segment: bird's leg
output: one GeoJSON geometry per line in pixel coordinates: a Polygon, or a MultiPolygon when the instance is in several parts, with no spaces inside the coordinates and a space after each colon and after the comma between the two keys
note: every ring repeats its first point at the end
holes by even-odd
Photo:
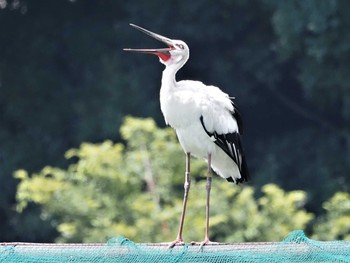
{"type": "Polygon", "coordinates": [[[184,244],[182,236],[183,227],[184,223],[185,214],[187,203],[188,196],[191,182],[190,171],[190,153],[186,153],[186,170],[185,177],[184,190],[184,194],[182,210],[181,214],[180,223],[179,229],[177,237],[174,241],[170,243],[168,247],[171,248],[178,244],[181,245],[183,245],[184,244]]]}
{"type": "Polygon", "coordinates": [[[213,174],[211,166],[211,155],[209,152],[208,157],[208,171],[206,185],[206,190],[207,194],[206,199],[206,223],[205,236],[204,241],[200,242],[201,243],[195,242],[191,242],[191,244],[199,244],[201,248],[202,247],[207,244],[214,244],[218,242],[214,242],[210,241],[209,236],[209,226],[210,206],[210,196],[212,180],[212,174],[213,174]]]}
{"type": "Polygon", "coordinates": [[[210,208],[210,196],[212,180],[212,174],[213,174],[211,166],[211,156],[212,155],[208,154],[208,172],[206,186],[207,195],[206,200],[206,223],[205,238],[201,245],[202,246],[209,243],[214,243],[209,240],[209,226],[210,208]]]}

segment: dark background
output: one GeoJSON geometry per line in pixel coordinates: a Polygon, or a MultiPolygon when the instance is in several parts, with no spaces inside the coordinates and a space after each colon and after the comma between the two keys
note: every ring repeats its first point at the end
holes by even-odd
{"type": "Polygon", "coordinates": [[[118,128],[125,115],[153,117],[159,125],[165,126],[159,107],[159,91],[162,66],[155,57],[135,55],[121,51],[123,47],[150,48],[163,46],[130,27],[127,23],[134,23],[171,38],[184,40],[192,50],[190,60],[177,75],[177,79],[193,79],[217,86],[235,98],[243,114],[245,127],[244,143],[253,180],[251,184],[258,187],[265,183],[274,182],[287,190],[300,189],[308,192],[308,209],[316,214],[321,212],[321,203],[337,191],[349,191],[350,171],[349,157],[350,149],[350,32],[350,1],[332,0],[291,0],[287,1],[273,0],[159,1],[78,0],[74,1],[0,0],[0,241],[53,241],[57,233],[52,227],[40,219],[39,209],[33,205],[20,215],[14,210],[17,181],[13,177],[13,171],[22,168],[34,173],[46,165],[66,167],[68,162],[63,158],[64,152],[84,141],[99,142],[108,139],[119,141],[118,128]]]}

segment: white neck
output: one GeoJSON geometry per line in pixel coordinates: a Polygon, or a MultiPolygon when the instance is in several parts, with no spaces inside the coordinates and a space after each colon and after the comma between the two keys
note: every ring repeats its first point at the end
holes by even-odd
{"type": "Polygon", "coordinates": [[[185,54],[187,55],[181,56],[172,56],[169,60],[165,62],[161,60],[159,61],[162,63],[166,66],[163,72],[162,77],[162,86],[163,92],[165,88],[166,89],[168,90],[172,88],[175,88],[177,83],[176,80],[176,75],[177,71],[183,67],[183,66],[187,61],[189,57],[189,53],[185,54]]]}
{"type": "Polygon", "coordinates": [[[178,68],[177,68],[172,65],[168,66],[167,65],[163,72],[162,77],[162,88],[166,87],[168,88],[177,86],[176,85],[176,74],[178,70],[178,68]]]}

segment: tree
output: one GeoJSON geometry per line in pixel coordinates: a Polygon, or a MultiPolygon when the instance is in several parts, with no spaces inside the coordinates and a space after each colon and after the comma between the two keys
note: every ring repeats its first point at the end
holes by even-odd
{"type": "MultiPolygon", "coordinates": [[[[114,144],[109,140],[99,144],[84,143],[77,149],[69,150],[65,156],[76,160],[66,170],[48,166],[30,177],[25,170],[16,171],[16,178],[20,179],[17,195],[18,204],[17,209],[21,212],[31,201],[42,207],[42,217],[52,223],[60,234],[57,241],[74,242],[103,242],[109,237],[124,235],[137,242],[161,242],[175,238],[182,201],[183,189],[184,155],[176,139],[173,131],[169,128],[162,129],[157,127],[152,119],[140,119],[127,117],[121,128],[122,137],[126,142],[126,146],[120,143],[114,144]]],[[[224,241],[247,241],[280,240],[295,228],[304,228],[314,216],[303,209],[306,196],[303,191],[294,191],[287,193],[275,185],[267,185],[262,188],[263,195],[255,201],[253,188],[249,186],[240,187],[215,177],[212,193],[212,211],[211,224],[215,238],[224,241]]],[[[193,181],[184,233],[186,240],[201,240],[204,232],[205,218],[205,177],[201,176],[205,171],[205,163],[201,160],[193,160],[192,171],[193,181]]]]}
{"type": "Polygon", "coordinates": [[[46,219],[49,214],[52,222],[57,222],[56,228],[62,234],[59,240],[70,241],[80,241],[105,240],[106,235],[115,235],[119,232],[131,237],[136,237],[145,231],[152,232],[138,222],[145,218],[144,214],[153,212],[155,220],[152,225],[154,231],[158,230],[159,222],[158,214],[162,205],[172,205],[177,198],[176,189],[181,188],[181,177],[173,176],[181,169],[180,162],[182,163],[184,154],[176,141],[173,131],[169,128],[162,130],[157,128],[153,120],[149,119],[142,120],[131,118],[126,118],[121,130],[123,137],[127,142],[127,149],[121,143],[113,144],[110,140],[99,144],[83,143],[79,149],[71,149],[65,154],[66,158],[77,158],[79,161],[70,165],[67,170],[47,166],[29,178],[27,171],[21,170],[16,172],[16,177],[21,180],[18,190],[17,197],[19,201],[18,209],[21,211],[30,202],[34,202],[43,206],[42,216],[46,219]],[[147,191],[143,192],[144,187],[147,191]]]}
{"type": "Polygon", "coordinates": [[[314,238],[322,240],[350,240],[350,194],[343,192],[337,192],[330,199],[324,203],[323,207],[327,213],[319,218],[314,226],[314,238]]]}

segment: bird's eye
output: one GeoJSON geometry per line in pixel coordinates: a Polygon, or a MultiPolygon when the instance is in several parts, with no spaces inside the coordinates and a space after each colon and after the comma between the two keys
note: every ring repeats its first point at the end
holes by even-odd
{"type": "Polygon", "coordinates": [[[175,45],[181,49],[184,49],[184,45],[182,44],[177,44],[175,45]]]}

